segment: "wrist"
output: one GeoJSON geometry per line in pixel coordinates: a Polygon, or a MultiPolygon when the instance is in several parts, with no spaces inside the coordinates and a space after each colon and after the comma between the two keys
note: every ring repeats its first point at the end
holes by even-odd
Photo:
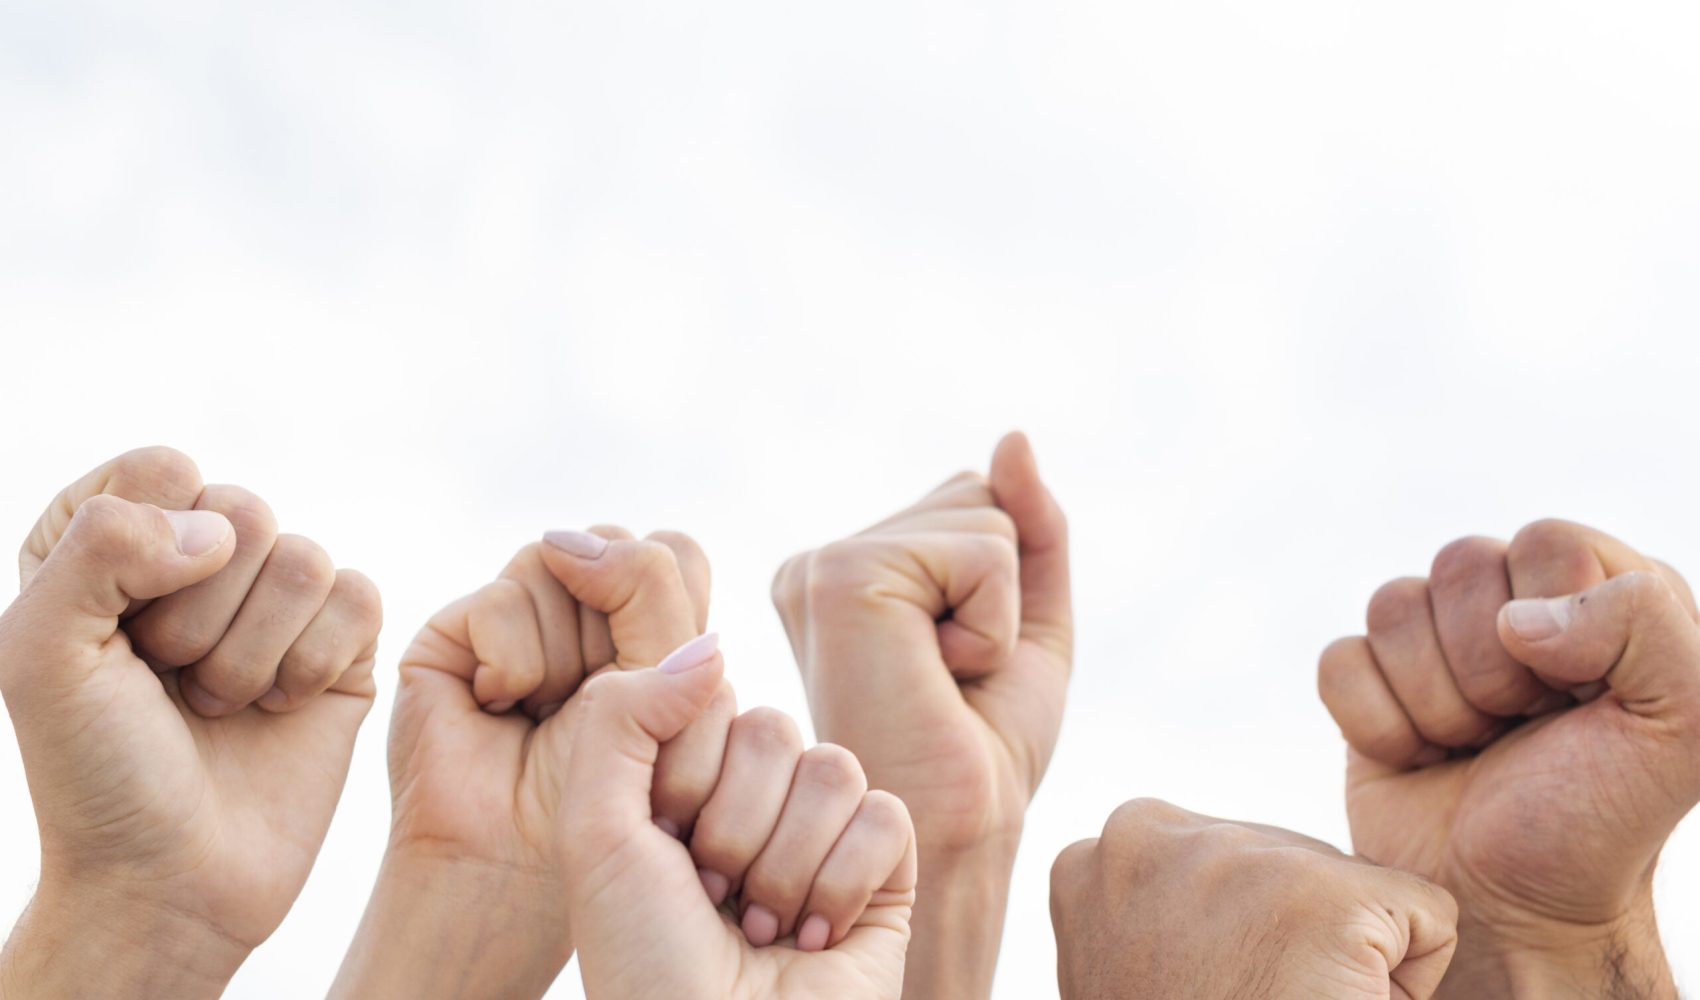
{"type": "Polygon", "coordinates": [[[1537,998],[1544,1000],[1678,1000],[1673,977],[1661,945],[1650,900],[1622,918],[1598,924],[1522,923],[1507,920],[1490,927],[1474,920],[1460,926],[1460,948],[1436,996],[1437,1000],[1468,997],[1537,998]]]}
{"type": "Polygon", "coordinates": [[[158,997],[179,1000],[220,996],[251,948],[216,929],[203,918],[166,904],[100,885],[81,883],[66,885],[43,880],[0,954],[0,994],[13,1000],[41,997],[88,996],[158,997]]]}
{"type": "Polygon", "coordinates": [[[541,998],[573,954],[559,880],[553,871],[450,856],[427,849],[392,846],[385,856],[367,908],[329,996],[333,997],[402,996],[424,1000],[435,997],[541,998]]]}
{"type": "Polygon", "coordinates": [[[983,1000],[990,995],[1004,923],[1018,830],[1012,839],[990,839],[976,850],[920,848],[917,896],[911,923],[912,935],[905,971],[903,996],[915,1000],[983,1000]]]}

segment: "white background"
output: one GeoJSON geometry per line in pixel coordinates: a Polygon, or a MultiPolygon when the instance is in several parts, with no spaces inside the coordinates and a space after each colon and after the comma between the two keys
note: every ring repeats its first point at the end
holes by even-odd
{"type": "MultiPolygon", "coordinates": [[[[293,998],[323,991],[357,920],[388,829],[384,742],[395,657],[427,613],[493,575],[511,550],[548,528],[604,521],[691,530],[716,560],[715,617],[743,703],[806,710],[766,585],[782,557],[874,521],[960,468],[982,464],[1003,429],[1026,427],[1075,527],[1080,648],[1065,737],[1032,815],[1016,881],[997,996],[1010,1000],[1054,992],[1046,874],[1053,854],[1137,794],[1344,840],[1340,741],[1312,692],[1315,653],[1358,625],[1369,592],[1462,533],[1502,534],[1545,514],[1588,520],[1700,573],[1695,395],[1700,321],[1700,26],[1690,4],[1053,1],[565,4],[60,2],[0,3],[0,531],[20,540],[52,492],[111,453],[166,442],[194,454],[210,481],[241,482],[386,591],[382,692],[321,860],[288,922],[245,966],[231,995],[293,998]]],[[[1659,879],[1665,940],[1690,989],[1700,989],[1700,819],[1670,845],[1659,879]]],[[[15,753],[0,753],[0,904],[21,907],[35,877],[35,834],[15,753]]],[[[552,996],[579,995],[570,971],[552,996]]]]}

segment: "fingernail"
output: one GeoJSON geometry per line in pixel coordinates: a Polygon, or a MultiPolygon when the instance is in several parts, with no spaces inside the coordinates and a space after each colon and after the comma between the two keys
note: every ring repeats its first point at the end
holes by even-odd
{"type": "Polygon", "coordinates": [[[593,560],[600,557],[607,548],[608,540],[599,536],[584,532],[565,530],[554,530],[545,533],[544,540],[549,544],[578,558],[593,560]]]}
{"type": "Polygon", "coordinates": [[[1568,707],[1575,702],[1569,693],[1547,690],[1538,695],[1520,714],[1530,718],[1546,714],[1559,709],[1568,707]]]}
{"type": "Polygon", "coordinates": [[[279,711],[288,704],[289,696],[278,687],[274,686],[257,700],[256,704],[263,709],[270,711],[279,711]]]}
{"type": "Polygon", "coordinates": [[[670,837],[677,839],[680,833],[680,829],[677,824],[667,817],[661,816],[656,816],[652,818],[655,825],[670,837]]]}
{"type": "Polygon", "coordinates": [[[484,705],[484,710],[491,714],[501,714],[506,712],[513,707],[516,701],[510,700],[492,702],[484,705]]]}
{"type": "Polygon", "coordinates": [[[796,942],[798,950],[805,952],[822,951],[826,946],[830,937],[831,929],[829,922],[819,914],[812,914],[806,918],[798,932],[796,942]]]}
{"type": "Polygon", "coordinates": [[[175,535],[180,552],[186,556],[198,557],[216,549],[233,529],[225,517],[215,512],[194,510],[184,511],[165,509],[164,513],[175,535]]]}
{"type": "Polygon", "coordinates": [[[1512,631],[1523,641],[1536,642],[1551,638],[1566,630],[1572,619],[1569,597],[1543,599],[1522,599],[1512,601],[1506,605],[1506,620],[1512,631]]]}
{"type": "Polygon", "coordinates": [[[727,877],[709,869],[698,869],[699,878],[712,904],[717,907],[723,903],[729,894],[730,890],[730,881],[727,877]]]}
{"type": "Polygon", "coordinates": [[[537,709],[537,717],[539,722],[543,721],[551,717],[559,711],[564,706],[564,701],[554,701],[539,705],[537,709]]]}
{"type": "Polygon", "coordinates": [[[685,643],[665,658],[655,669],[668,674],[680,674],[704,665],[712,658],[718,647],[718,633],[706,633],[685,643]]]}
{"type": "Polygon", "coordinates": [[[1412,759],[1413,764],[1418,767],[1424,767],[1439,763],[1447,759],[1448,752],[1445,748],[1431,745],[1427,747],[1412,759]]]}
{"type": "Polygon", "coordinates": [[[741,926],[750,944],[757,947],[764,947],[773,943],[778,938],[779,921],[777,915],[760,904],[752,904],[744,914],[741,926]]]}
{"type": "Polygon", "coordinates": [[[1570,695],[1580,704],[1586,704],[1596,699],[1608,689],[1609,685],[1602,681],[1596,681],[1573,688],[1570,695]]]}
{"type": "Polygon", "coordinates": [[[221,717],[230,713],[232,706],[222,700],[211,695],[192,677],[184,677],[180,682],[180,691],[183,697],[197,713],[205,717],[221,717]]]}

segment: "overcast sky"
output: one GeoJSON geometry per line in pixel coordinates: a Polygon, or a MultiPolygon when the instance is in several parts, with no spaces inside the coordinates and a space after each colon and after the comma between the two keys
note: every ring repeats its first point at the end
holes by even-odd
{"type": "MultiPolygon", "coordinates": [[[[323,991],[357,921],[388,830],[384,735],[397,655],[429,612],[493,576],[512,550],[546,529],[607,521],[691,531],[716,562],[714,619],[742,702],[807,712],[766,587],[783,557],[879,519],[961,468],[982,465],[1002,430],[1025,427],[1074,523],[1080,646],[1068,719],[1019,861],[997,997],[1022,1000],[1055,992],[1046,880],[1051,859],[1127,798],[1155,794],[1199,811],[1282,824],[1346,845],[1340,739],[1314,694],[1314,660],[1327,641],[1360,628],[1366,598],[1386,578],[1421,572],[1444,542],[1556,514],[1598,524],[1700,576],[1700,449],[1694,422],[1700,317],[1700,15],[1682,3],[1044,2],[420,3],[0,2],[0,532],[20,539],[57,488],[115,452],[159,441],[194,454],[209,480],[242,483],[385,590],[382,690],[322,857],[289,921],[243,968],[231,996],[287,999],[323,991]]],[[[1664,936],[1689,989],[1700,989],[1700,820],[1690,820],[1667,852],[1660,878],[1664,936]]],[[[36,843],[8,724],[0,720],[0,907],[15,913],[32,891],[36,843]]],[[[570,971],[550,997],[581,995],[570,971]]]]}

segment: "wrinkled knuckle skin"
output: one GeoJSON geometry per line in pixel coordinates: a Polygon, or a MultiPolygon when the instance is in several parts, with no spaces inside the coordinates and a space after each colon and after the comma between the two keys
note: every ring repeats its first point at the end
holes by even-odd
{"type": "Polygon", "coordinates": [[[1394,580],[1382,585],[1371,597],[1366,612],[1366,623],[1371,634],[1381,634],[1399,629],[1420,612],[1427,613],[1427,580],[1423,578],[1407,577],[1394,580]]]}
{"type": "Polygon", "coordinates": [[[235,486],[213,486],[206,489],[203,499],[203,509],[213,510],[223,514],[232,524],[240,539],[266,538],[275,537],[277,533],[277,520],[269,504],[256,494],[244,488],[235,486]]]}
{"type": "Polygon", "coordinates": [[[285,534],[277,537],[267,561],[267,570],[281,588],[290,594],[299,595],[327,594],[336,582],[335,566],[325,550],[311,540],[299,535],[285,534]]]}
{"type": "Polygon", "coordinates": [[[167,446],[157,445],[135,449],[125,453],[114,460],[109,481],[117,483],[168,484],[191,488],[198,487],[201,481],[200,472],[195,462],[185,453],[167,446]]]}
{"type": "Polygon", "coordinates": [[[866,781],[861,765],[853,753],[845,748],[834,744],[823,743],[809,749],[800,760],[797,770],[797,782],[808,782],[832,791],[856,790],[859,794],[866,789],[866,781]]]}
{"type": "Polygon", "coordinates": [[[381,628],[383,620],[383,610],[381,593],[375,583],[363,573],[355,570],[344,569],[337,571],[332,593],[355,625],[374,637],[381,628]]]}
{"type": "Polygon", "coordinates": [[[794,755],[801,753],[802,741],[800,731],[795,721],[788,714],[766,706],[753,709],[736,718],[732,724],[732,738],[741,743],[746,743],[764,752],[794,755]]]}

